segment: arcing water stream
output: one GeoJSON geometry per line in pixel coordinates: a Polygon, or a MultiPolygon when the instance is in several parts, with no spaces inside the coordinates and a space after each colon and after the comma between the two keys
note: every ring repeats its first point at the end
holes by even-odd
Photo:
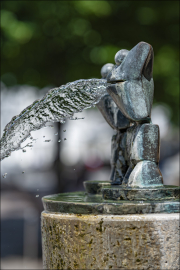
{"type": "Polygon", "coordinates": [[[55,88],[49,91],[41,100],[37,100],[32,104],[23,110],[18,116],[14,116],[10,122],[6,126],[3,132],[3,135],[0,142],[1,144],[1,151],[0,160],[10,156],[11,152],[16,150],[21,149],[21,143],[23,142],[31,135],[30,132],[37,130],[45,126],[46,122],[59,122],[63,123],[66,118],[72,117],[74,113],[79,112],[92,106],[98,103],[102,96],[106,94],[107,81],[103,79],[90,79],[86,80],[78,80],[74,82],[68,83],[58,88],[55,88]]]}

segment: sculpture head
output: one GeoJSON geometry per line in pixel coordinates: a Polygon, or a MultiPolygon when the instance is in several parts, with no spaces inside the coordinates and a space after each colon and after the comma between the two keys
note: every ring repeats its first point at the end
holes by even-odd
{"type": "Polygon", "coordinates": [[[108,93],[109,93],[123,114],[131,121],[146,121],[150,120],[151,113],[151,109],[153,101],[154,85],[152,76],[153,68],[153,50],[151,45],[144,42],[140,42],[133,48],[129,51],[125,50],[121,50],[115,54],[115,59],[116,65],[112,69],[107,76],[107,80],[110,84],[107,88],[108,93]]]}

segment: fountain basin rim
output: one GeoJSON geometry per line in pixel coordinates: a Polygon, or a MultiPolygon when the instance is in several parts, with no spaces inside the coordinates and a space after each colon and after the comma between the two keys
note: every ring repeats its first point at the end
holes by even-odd
{"type": "Polygon", "coordinates": [[[43,205],[46,212],[61,213],[84,214],[100,214],[113,215],[111,214],[117,215],[136,214],[159,213],[180,213],[180,204],[178,200],[170,201],[127,201],[123,201],[103,200],[101,195],[93,195],[89,196],[84,192],[72,192],[70,193],[66,193],[50,195],[46,196],[42,198],[43,205]]]}

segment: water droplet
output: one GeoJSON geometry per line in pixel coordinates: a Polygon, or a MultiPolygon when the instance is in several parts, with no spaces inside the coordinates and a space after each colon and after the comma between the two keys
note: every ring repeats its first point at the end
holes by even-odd
{"type": "Polygon", "coordinates": [[[75,169],[74,168],[74,170],[75,170],[75,169]]]}
{"type": "Polygon", "coordinates": [[[31,139],[33,139],[32,135],[30,138],[31,139]]]}
{"type": "Polygon", "coordinates": [[[61,140],[58,140],[58,142],[61,142],[61,140]]]}
{"type": "Polygon", "coordinates": [[[39,197],[39,195],[36,195],[36,197],[39,197]]]}
{"type": "Polygon", "coordinates": [[[23,148],[22,152],[26,152],[25,148],[24,150],[23,148]]]}
{"type": "Polygon", "coordinates": [[[36,190],[39,191],[39,189],[36,190]]]}
{"type": "Polygon", "coordinates": [[[63,132],[66,132],[66,130],[63,130],[63,132]]]}
{"type": "Polygon", "coordinates": [[[67,140],[65,137],[64,140],[67,140]]]}
{"type": "Polygon", "coordinates": [[[6,178],[7,174],[8,173],[4,173],[2,176],[4,177],[2,178],[6,178]]]}
{"type": "Polygon", "coordinates": [[[43,142],[50,142],[52,140],[46,140],[43,142]]]}
{"type": "Polygon", "coordinates": [[[45,136],[42,137],[45,138],[45,136]]]}
{"type": "Polygon", "coordinates": [[[58,133],[53,134],[56,135],[58,135],[58,133]]]}
{"type": "Polygon", "coordinates": [[[22,171],[22,174],[26,173],[24,172],[26,171],[22,171]]]}

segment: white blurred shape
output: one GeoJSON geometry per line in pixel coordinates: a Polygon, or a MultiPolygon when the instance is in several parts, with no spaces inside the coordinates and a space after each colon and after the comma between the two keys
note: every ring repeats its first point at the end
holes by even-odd
{"type": "Polygon", "coordinates": [[[67,120],[64,126],[66,130],[66,135],[62,132],[61,136],[63,137],[66,136],[67,140],[61,144],[61,148],[62,146],[61,153],[61,160],[65,165],[72,166],[80,162],[86,163],[87,160],[92,157],[100,158],[102,160],[110,160],[111,146],[111,139],[113,132],[112,128],[107,124],[103,117],[98,110],[90,109],[82,111],[82,113],[78,113],[74,116],[80,118],[84,117],[86,119],[72,120],[67,120]]]}
{"type": "Polygon", "coordinates": [[[179,173],[179,153],[171,157],[167,158],[163,165],[163,176],[164,184],[167,185],[173,185],[180,186],[179,173]]]}
{"type": "Polygon", "coordinates": [[[166,106],[161,104],[160,106],[159,104],[154,106],[153,105],[151,117],[153,124],[155,124],[159,125],[160,130],[160,134],[161,138],[164,138],[168,133],[169,129],[171,126],[170,119],[171,113],[169,107],[166,106]]]}

